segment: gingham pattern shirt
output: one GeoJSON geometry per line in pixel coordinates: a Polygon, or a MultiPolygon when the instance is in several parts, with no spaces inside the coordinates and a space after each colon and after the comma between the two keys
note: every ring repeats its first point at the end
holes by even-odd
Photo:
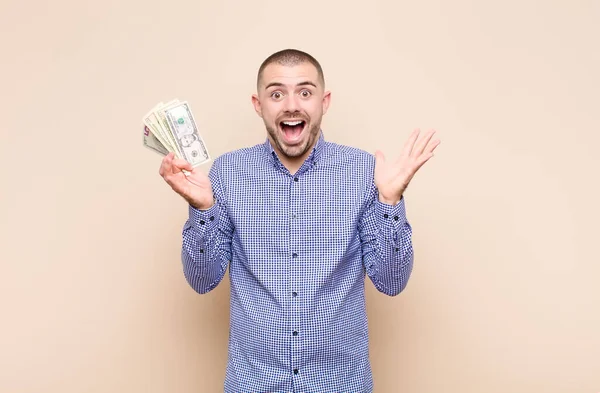
{"type": "Polygon", "coordinates": [[[365,277],[369,277],[378,291],[391,296],[397,295],[405,288],[413,267],[411,228],[406,218],[404,198],[395,206],[380,203],[374,181],[374,156],[359,149],[326,141],[321,131],[317,144],[296,174],[290,173],[282,164],[268,139],[262,144],[226,153],[215,159],[209,173],[216,202],[210,209],[202,211],[189,205],[189,217],[183,228],[182,260],[184,276],[191,287],[199,293],[209,292],[220,283],[229,264],[230,292],[230,330],[224,391],[228,393],[295,392],[317,393],[338,392],[369,393],[374,386],[369,358],[367,317],[365,305],[365,277]]]}

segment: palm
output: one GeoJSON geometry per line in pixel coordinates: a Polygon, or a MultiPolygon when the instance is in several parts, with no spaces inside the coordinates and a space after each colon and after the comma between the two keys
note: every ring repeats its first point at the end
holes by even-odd
{"type": "Polygon", "coordinates": [[[187,161],[180,159],[175,159],[173,153],[169,153],[163,160],[159,173],[172,188],[192,205],[201,209],[207,209],[214,203],[212,187],[210,180],[207,175],[197,169],[192,167],[187,161]],[[182,170],[188,171],[187,176],[182,170]]]}
{"type": "Polygon", "coordinates": [[[213,197],[211,184],[207,175],[199,170],[195,170],[186,175],[182,172],[176,173],[174,181],[174,186],[182,189],[184,195],[201,205],[206,205],[211,203],[213,197]]]}
{"type": "Polygon", "coordinates": [[[433,152],[440,142],[439,140],[431,140],[436,131],[431,130],[419,139],[420,130],[416,129],[412,133],[404,146],[400,157],[394,162],[387,162],[380,151],[376,151],[376,161],[374,177],[375,183],[379,191],[380,199],[392,203],[399,201],[415,174],[423,164],[433,156],[433,152]]]}

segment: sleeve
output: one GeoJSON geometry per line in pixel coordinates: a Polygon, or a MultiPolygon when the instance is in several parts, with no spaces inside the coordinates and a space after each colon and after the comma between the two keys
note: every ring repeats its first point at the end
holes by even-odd
{"type": "Polygon", "coordinates": [[[359,232],[361,241],[363,261],[367,274],[378,291],[390,296],[395,296],[402,292],[406,286],[412,271],[413,265],[412,229],[406,217],[405,202],[404,195],[396,205],[390,205],[380,202],[377,189],[373,183],[370,189],[365,210],[359,222],[359,232]]]}
{"type": "Polygon", "coordinates": [[[181,255],[184,275],[188,283],[196,292],[203,294],[213,290],[222,280],[231,257],[231,243],[233,228],[227,213],[224,194],[219,176],[218,163],[216,160],[209,173],[215,201],[214,205],[206,210],[200,210],[188,204],[188,218],[184,225],[182,234],[183,238],[181,255]]]}

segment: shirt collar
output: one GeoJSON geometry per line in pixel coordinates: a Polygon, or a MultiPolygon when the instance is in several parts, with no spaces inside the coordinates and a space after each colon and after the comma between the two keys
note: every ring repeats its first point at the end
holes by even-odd
{"type": "MultiPolygon", "coordinates": [[[[317,141],[310,154],[307,158],[305,162],[309,162],[313,165],[317,163],[322,154],[325,147],[325,143],[324,134],[321,129],[319,132],[317,141]]],[[[275,165],[279,167],[284,167],[280,160],[268,137],[267,137],[263,145],[264,149],[268,156],[268,159],[275,165]]]]}

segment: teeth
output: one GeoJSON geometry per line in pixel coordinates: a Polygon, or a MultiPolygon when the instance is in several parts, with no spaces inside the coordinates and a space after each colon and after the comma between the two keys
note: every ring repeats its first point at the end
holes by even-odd
{"type": "Polygon", "coordinates": [[[302,121],[287,121],[282,123],[286,124],[284,125],[293,126],[298,125],[302,123],[302,121]]]}

